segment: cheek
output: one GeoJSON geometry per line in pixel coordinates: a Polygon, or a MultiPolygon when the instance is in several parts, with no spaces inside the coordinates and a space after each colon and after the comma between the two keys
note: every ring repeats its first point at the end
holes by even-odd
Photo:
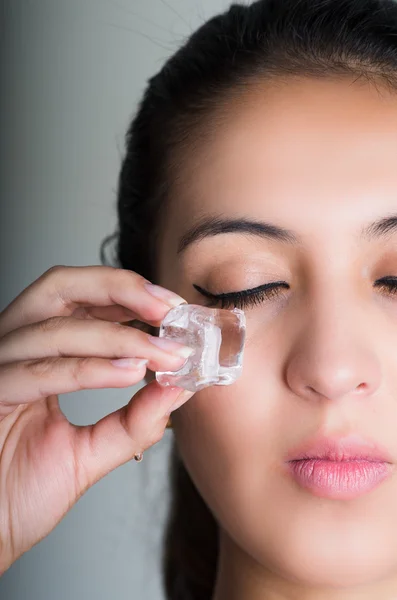
{"type": "Polygon", "coordinates": [[[231,386],[214,386],[199,392],[181,408],[174,426],[174,433],[181,457],[191,478],[203,499],[219,523],[228,530],[233,530],[233,525],[244,524],[245,531],[253,531],[257,526],[257,515],[252,523],[252,497],[254,496],[261,505],[273,495],[278,495],[280,480],[278,463],[282,454],[281,448],[285,435],[281,409],[277,407],[276,397],[266,390],[266,375],[262,370],[254,377],[250,376],[251,369],[247,369],[243,376],[231,386]]]}
{"type": "Polygon", "coordinates": [[[283,407],[279,370],[274,352],[271,360],[266,344],[255,339],[247,340],[244,355],[243,373],[235,383],[229,386],[213,386],[198,392],[173,415],[174,431],[182,455],[189,463],[222,460],[232,464],[242,452],[249,454],[268,450],[274,438],[273,431],[280,431],[285,422],[286,411],[283,407]]]}
{"type": "Polygon", "coordinates": [[[242,376],[232,386],[213,386],[196,393],[177,413],[174,418],[174,433],[181,456],[191,477],[204,499],[215,511],[222,510],[222,499],[227,495],[231,500],[237,492],[251,487],[252,480],[266,477],[266,471],[271,469],[274,462],[278,460],[284,450],[281,442],[285,441],[285,412],[280,401],[280,389],[277,394],[274,370],[270,364],[266,369],[255,348],[247,348],[242,376]]]}

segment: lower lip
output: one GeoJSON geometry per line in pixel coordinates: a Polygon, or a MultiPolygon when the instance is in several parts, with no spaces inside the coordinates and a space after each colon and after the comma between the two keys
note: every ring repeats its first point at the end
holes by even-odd
{"type": "Polygon", "coordinates": [[[288,465],[295,480],[303,487],[310,490],[315,496],[338,499],[352,499],[369,492],[375,488],[388,477],[391,472],[391,463],[379,462],[372,462],[367,460],[335,461],[323,459],[307,459],[303,460],[290,461],[288,465]]]}

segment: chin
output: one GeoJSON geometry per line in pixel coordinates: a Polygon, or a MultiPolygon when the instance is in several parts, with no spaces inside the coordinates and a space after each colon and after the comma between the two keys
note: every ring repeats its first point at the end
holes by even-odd
{"type": "Polygon", "coordinates": [[[394,528],[385,522],[381,523],[374,519],[370,522],[356,520],[347,514],[345,520],[342,515],[337,521],[322,518],[320,509],[316,519],[301,520],[296,515],[278,527],[273,526],[277,531],[268,532],[260,538],[255,534],[257,544],[249,553],[262,565],[271,572],[286,580],[306,587],[339,588],[366,586],[397,575],[397,522],[394,528]]]}

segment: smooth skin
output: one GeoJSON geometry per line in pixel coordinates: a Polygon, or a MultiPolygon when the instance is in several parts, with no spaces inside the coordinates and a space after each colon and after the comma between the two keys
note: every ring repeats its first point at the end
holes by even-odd
{"type": "Polygon", "coordinates": [[[186,361],[186,349],[181,344],[171,343],[167,349],[156,346],[147,333],[121,324],[135,318],[156,327],[171,308],[185,301],[171,292],[154,287],[154,293],[162,295],[162,299],[149,293],[145,286],[146,280],[134,272],[105,266],[71,267],[55,265],[25,289],[0,315],[0,574],[4,573],[13,562],[50,532],[87,489],[112,470],[158,442],[163,436],[170,412],[188,400],[193,394],[177,388],[162,388],[154,379],[135,394],[128,404],[91,425],[79,426],[70,423],[60,409],[58,395],[84,389],[119,388],[133,385],[145,378],[147,370],[176,370],[186,361]],[[115,366],[110,361],[124,357],[137,357],[129,369],[115,366]]]}
{"type": "Polygon", "coordinates": [[[359,235],[368,224],[397,212],[397,94],[353,77],[335,80],[291,79],[258,82],[229,98],[226,107],[218,106],[223,116],[208,123],[209,135],[194,136],[192,153],[184,152],[162,231],[157,283],[183,296],[189,303],[208,302],[193,288],[194,284],[216,295],[281,281],[289,285],[277,295],[246,308],[247,331],[242,376],[232,385],[205,388],[173,415],[173,432],[182,459],[197,488],[220,525],[220,556],[213,600],[397,600],[397,296],[376,283],[387,276],[397,278],[397,230],[381,238],[365,239],[359,235]],[[393,458],[393,475],[375,490],[353,500],[341,501],[317,497],[286,476],[285,460],[289,450],[319,433],[329,436],[344,436],[353,431],[386,447],[393,458]],[[292,230],[300,242],[295,246],[251,234],[235,232],[202,237],[178,254],[178,243],[188,230],[209,217],[265,222],[292,230]]]}

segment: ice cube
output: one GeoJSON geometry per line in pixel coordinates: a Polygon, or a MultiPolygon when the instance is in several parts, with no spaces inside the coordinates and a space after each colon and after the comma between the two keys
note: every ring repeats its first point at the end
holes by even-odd
{"type": "Polygon", "coordinates": [[[176,371],[156,372],[156,380],[163,386],[177,386],[195,392],[211,385],[228,385],[234,382],[240,375],[242,371],[242,365],[246,324],[244,312],[236,308],[231,310],[223,309],[215,309],[199,305],[187,304],[182,304],[169,311],[163,320],[160,327],[159,336],[164,337],[195,348],[195,353],[191,355],[180,369],[176,371]]]}

